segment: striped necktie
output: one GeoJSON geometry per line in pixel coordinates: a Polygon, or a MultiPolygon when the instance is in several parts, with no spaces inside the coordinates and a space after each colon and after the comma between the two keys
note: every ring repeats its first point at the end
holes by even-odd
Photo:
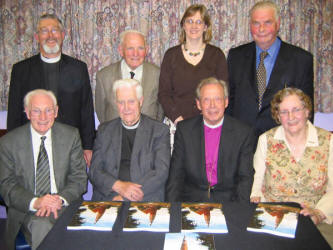
{"type": "Polygon", "coordinates": [[[262,106],[262,100],[266,87],[266,71],[264,63],[264,60],[268,54],[268,52],[264,51],[260,53],[260,60],[258,68],[256,74],[258,88],[259,98],[259,110],[261,110],[262,106]]]}
{"type": "Polygon", "coordinates": [[[39,151],[37,163],[36,178],[36,195],[38,196],[42,196],[46,194],[50,193],[51,189],[50,180],[50,173],[48,156],[45,148],[44,143],[46,136],[42,136],[41,139],[40,149],[39,151]]]}

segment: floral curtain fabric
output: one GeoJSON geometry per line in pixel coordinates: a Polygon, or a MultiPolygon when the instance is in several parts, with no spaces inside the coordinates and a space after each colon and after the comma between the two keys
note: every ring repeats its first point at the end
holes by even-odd
{"type": "MultiPolygon", "coordinates": [[[[0,110],[6,110],[11,70],[13,64],[38,52],[38,45],[34,38],[34,34],[39,16],[45,13],[56,13],[62,20],[66,31],[66,35],[62,51],[87,63],[90,75],[92,88],[94,91],[96,72],[100,69],[120,59],[117,49],[119,42],[119,34],[126,29],[134,28],[143,31],[147,36],[147,42],[149,49],[147,60],[160,66],[165,51],[178,43],[178,36],[180,29],[179,23],[183,13],[188,6],[194,3],[203,3],[209,10],[213,24],[213,38],[211,43],[221,48],[227,56],[229,49],[252,40],[249,30],[249,10],[257,0],[204,0],[200,1],[190,0],[32,0],[0,0],[0,12],[0,110]]],[[[281,26],[279,36],[285,41],[301,47],[309,51],[314,55],[315,87],[315,106],[317,111],[324,112],[333,112],[333,29],[333,0],[304,0],[300,1],[288,0],[275,0],[281,11],[281,26]]]]}

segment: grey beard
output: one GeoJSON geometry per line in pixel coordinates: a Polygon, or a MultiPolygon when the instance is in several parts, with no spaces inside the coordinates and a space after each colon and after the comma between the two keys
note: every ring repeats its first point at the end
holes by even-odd
{"type": "Polygon", "coordinates": [[[47,54],[54,54],[59,52],[60,51],[60,47],[59,44],[57,44],[52,48],[51,49],[48,45],[44,44],[42,45],[44,50],[47,54]]]}

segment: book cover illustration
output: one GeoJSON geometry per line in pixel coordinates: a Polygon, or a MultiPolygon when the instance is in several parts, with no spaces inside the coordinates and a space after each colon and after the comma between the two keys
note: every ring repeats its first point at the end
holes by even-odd
{"type": "Polygon", "coordinates": [[[295,238],[295,234],[297,226],[298,219],[298,215],[301,209],[297,208],[283,205],[259,203],[256,209],[247,229],[248,231],[268,233],[271,234],[291,238],[295,238]]]}
{"type": "Polygon", "coordinates": [[[153,202],[151,203],[139,203],[131,202],[128,213],[126,221],[124,226],[123,231],[141,231],[162,232],[169,232],[170,212],[170,203],[153,202]]]}
{"type": "Polygon", "coordinates": [[[196,232],[217,233],[228,233],[227,225],[226,224],[225,217],[222,211],[222,204],[212,203],[182,203],[181,218],[182,216],[182,227],[181,232],[196,232]]]}
{"type": "Polygon", "coordinates": [[[185,233],[167,233],[165,236],[164,246],[164,250],[171,250],[169,249],[178,250],[215,250],[214,240],[214,236],[212,234],[200,233],[192,233],[189,232],[185,233]]]}
{"type": "Polygon", "coordinates": [[[108,231],[112,231],[112,228],[116,220],[119,210],[122,205],[122,202],[83,202],[74,215],[71,222],[67,227],[68,230],[87,230],[108,231]]]}

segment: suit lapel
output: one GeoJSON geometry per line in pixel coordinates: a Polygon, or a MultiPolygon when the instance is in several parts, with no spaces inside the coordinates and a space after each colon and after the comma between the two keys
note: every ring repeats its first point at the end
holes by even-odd
{"type": "Polygon", "coordinates": [[[193,136],[191,138],[192,142],[191,144],[193,148],[193,152],[199,152],[194,155],[189,157],[195,157],[197,162],[193,162],[195,166],[199,166],[199,169],[194,169],[194,171],[198,171],[198,176],[202,176],[203,179],[205,183],[208,187],[208,182],[206,172],[205,150],[205,143],[204,130],[203,119],[201,115],[200,118],[196,120],[196,121],[192,129],[192,134],[193,136]]]}
{"type": "Polygon", "coordinates": [[[219,150],[218,163],[218,170],[217,174],[218,178],[218,183],[221,183],[222,181],[224,169],[227,164],[227,163],[224,157],[226,154],[226,152],[230,151],[230,142],[234,141],[232,129],[233,131],[233,129],[229,124],[229,118],[225,114],[222,127],[219,150]]]}
{"type": "Polygon", "coordinates": [[[61,166],[61,162],[63,161],[62,156],[66,153],[62,151],[65,147],[64,138],[58,130],[58,127],[56,123],[55,123],[52,128],[51,132],[52,144],[52,149],[53,165],[53,169],[55,180],[58,189],[60,185],[59,181],[63,173],[62,174],[63,169],[61,166]]]}
{"type": "Polygon", "coordinates": [[[287,78],[286,80],[285,72],[288,72],[288,63],[290,60],[290,56],[288,52],[286,50],[285,43],[281,41],[281,44],[280,49],[273,68],[272,71],[266,90],[263,97],[263,107],[265,106],[269,106],[274,94],[279,90],[283,88],[285,84],[288,85],[287,78]]]}
{"type": "Polygon", "coordinates": [[[22,139],[22,144],[21,142],[19,149],[18,147],[18,152],[20,152],[23,162],[27,162],[26,168],[24,170],[26,173],[25,177],[26,175],[29,179],[28,180],[28,185],[30,190],[34,193],[35,187],[35,173],[34,156],[33,152],[32,139],[30,127],[30,123],[28,123],[24,126],[26,126],[24,135],[22,139]]]}
{"type": "Polygon", "coordinates": [[[145,85],[146,83],[151,82],[148,78],[150,77],[150,75],[148,71],[147,73],[147,68],[146,63],[143,63],[143,68],[142,77],[141,84],[143,88],[143,96],[147,96],[148,97],[147,93],[148,89],[145,85]]]}
{"type": "Polygon", "coordinates": [[[112,150],[116,153],[114,154],[109,154],[111,157],[115,155],[116,157],[117,158],[113,160],[115,160],[119,170],[121,157],[122,139],[122,128],[121,119],[119,118],[118,117],[115,126],[111,126],[112,132],[110,130],[110,134],[112,134],[111,145],[112,150]]]}
{"type": "Polygon", "coordinates": [[[42,62],[40,58],[40,54],[38,54],[37,56],[36,54],[35,60],[33,60],[32,70],[30,71],[31,73],[31,77],[29,78],[33,81],[29,83],[34,87],[31,89],[36,89],[40,88],[45,89],[44,77],[42,69],[43,69],[42,64],[42,62]]]}
{"type": "Polygon", "coordinates": [[[252,93],[258,100],[258,89],[256,81],[256,50],[255,43],[253,42],[248,50],[245,54],[244,57],[245,57],[244,61],[243,74],[243,79],[244,85],[247,84],[252,87],[253,92],[252,93]]]}

